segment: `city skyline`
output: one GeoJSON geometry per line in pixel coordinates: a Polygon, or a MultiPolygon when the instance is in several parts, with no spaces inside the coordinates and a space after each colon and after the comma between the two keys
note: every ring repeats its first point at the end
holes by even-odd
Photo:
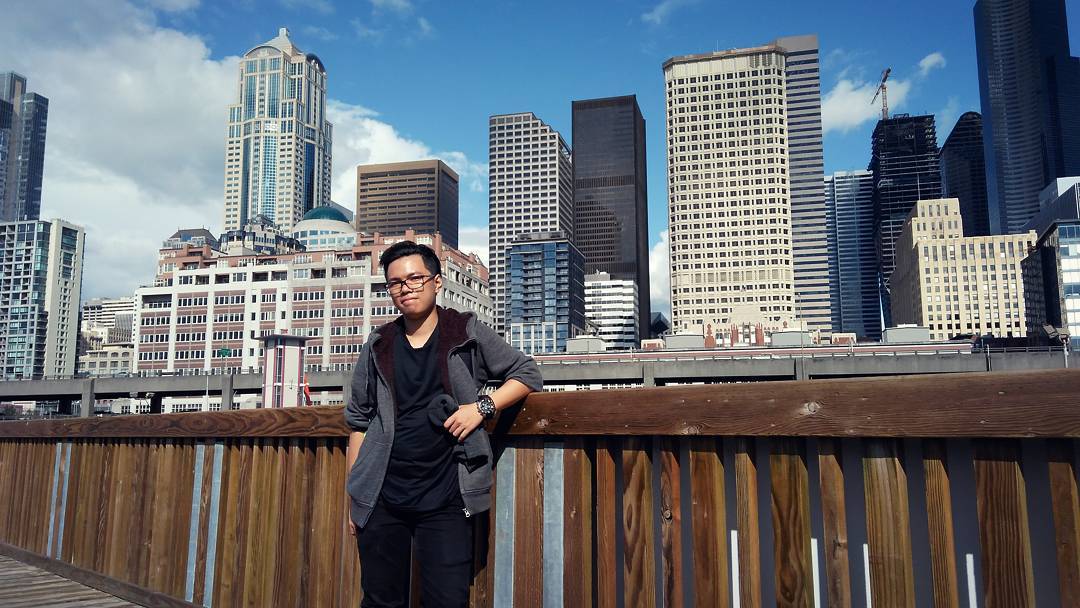
{"type": "MultiPolygon", "coordinates": [[[[367,4],[351,7],[322,3],[327,12],[293,10],[277,4],[255,16],[240,9],[172,3],[187,10],[158,11],[114,1],[94,15],[45,2],[31,12],[16,6],[10,25],[0,25],[13,64],[3,67],[25,73],[53,103],[50,123],[60,119],[57,136],[51,128],[43,201],[44,215],[58,215],[88,225],[87,296],[124,294],[152,276],[152,261],[130,251],[154,251],[160,238],[178,228],[205,225],[216,231],[221,199],[221,134],[227,119],[226,106],[235,101],[236,56],[271,37],[282,25],[290,27],[299,46],[322,57],[331,75],[328,110],[332,123],[347,124],[354,143],[335,151],[333,199],[345,204],[356,163],[440,157],[462,175],[462,244],[486,255],[486,163],[482,122],[492,113],[534,111],[563,133],[569,133],[571,99],[627,94],[638,94],[649,129],[650,248],[663,250],[665,185],[662,137],[662,60],[678,54],[749,45],[800,31],[816,31],[821,42],[825,172],[865,168],[875,111],[868,101],[878,72],[888,64],[895,70],[889,97],[895,112],[934,112],[944,132],[963,110],[979,108],[972,5],[933,7],[939,19],[929,26],[925,47],[867,33],[870,27],[885,27],[863,6],[836,7],[845,17],[842,28],[803,7],[773,23],[758,23],[741,11],[730,28],[707,32],[697,23],[716,9],[699,4],[645,4],[621,8],[626,21],[607,31],[631,68],[598,78],[590,68],[561,69],[564,85],[543,88],[552,77],[544,67],[536,85],[482,95],[483,103],[476,103],[477,85],[495,78],[483,69],[465,68],[459,55],[452,56],[450,75],[460,81],[460,96],[435,113],[429,97],[412,94],[417,86],[438,88],[439,84],[385,76],[448,46],[475,50],[477,43],[456,36],[473,12],[456,15],[440,7],[406,2],[402,12],[367,4]],[[161,88],[174,98],[156,106],[147,99],[112,100],[137,129],[158,131],[165,142],[196,140],[200,145],[178,151],[162,145],[146,155],[146,144],[136,143],[113,157],[96,153],[118,145],[115,124],[75,125],[77,114],[58,119],[60,106],[73,115],[73,88],[86,98],[87,109],[98,109],[94,95],[78,88],[79,79],[61,87],[72,68],[56,58],[89,49],[133,64],[129,76],[147,78],[127,85],[157,94],[161,88]],[[221,82],[225,101],[202,108],[179,107],[188,97],[167,85],[170,79],[182,84],[193,66],[207,85],[203,97],[210,100],[221,82]],[[121,237],[107,231],[115,225],[132,230],[146,227],[120,256],[113,246],[121,237]],[[346,51],[361,49],[363,58],[380,57],[360,79],[346,51]],[[144,54],[139,61],[118,53],[144,43],[161,52],[144,54]],[[243,31],[223,18],[210,23],[217,13],[251,17],[243,31]],[[202,117],[165,126],[161,117],[174,110],[181,118],[202,117]],[[75,31],[80,23],[98,26],[92,39],[75,31]],[[837,119],[836,107],[859,110],[837,119]],[[62,38],[50,57],[43,47],[62,38]],[[95,217],[86,217],[85,207],[95,208],[95,217]],[[461,120],[450,120],[447,113],[459,113],[461,120]]],[[[527,29],[523,47],[540,44],[540,28],[551,15],[540,15],[540,23],[527,29]]],[[[654,283],[654,299],[666,312],[666,286],[654,283]]],[[[513,20],[513,14],[499,9],[486,20],[513,20]]],[[[517,60],[522,50],[510,49],[498,63],[517,60]]],[[[600,14],[587,11],[583,19],[597,23],[600,14]]]]}

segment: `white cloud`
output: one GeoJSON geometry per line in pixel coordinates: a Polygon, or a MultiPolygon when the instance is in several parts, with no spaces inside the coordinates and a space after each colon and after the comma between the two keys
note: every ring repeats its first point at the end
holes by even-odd
{"type": "MultiPolygon", "coordinates": [[[[13,58],[13,67],[28,76],[30,88],[50,98],[42,204],[42,218],[60,217],[87,228],[87,253],[83,283],[85,297],[126,294],[139,284],[152,281],[158,246],[178,227],[208,226],[217,231],[221,213],[223,142],[227,106],[235,89],[237,58],[213,60],[201,39],[157,26],[152,12],[125,3],[104,1],[92,7],[64,2],[37,2],[0,23],[0,56],[13,58]]],[[[179,1],[169,6],[179,10],[179,1]]]]}
{"type": "Polygon", "coordinates": [[[677,9],[694,3],[697,0],[663,0],[649,11],[641,15],[641,21],[655,25],[662,25],[672,13],[677,9]]]}
{"type": "MultiPolygon", "coordinates": [[[[836,131],[845,133],[869,121],[879,119],[882,101],[878,98],[872,106],[869,102],[874,98],[880,80],[876,78],[872,82],[857,76],[865,72],[857,66],[849,65],[842,69],[834,87],[822,96],[822,112],[823,132],[836,131]]],[[[894,113],[905,104],[914,87],[922,82],[932,70],[946,67],[946,59],[941,52],[932,52],[919,61],[913,77],[906,79],[896,77],[896,72],[892,72],[887,83],[887,90],[890,113],[894,113]]],[[[832,51],[826,57],[826,62],[832,61],[834,65],[848,62],[857,55],[844,51],[832,51]]]]}
{"type": "MultiPolygon", "coordinates": [[[[334,137],[332,199],[349,207],[355,203],[356,182],[355,171],[357,165],[396,162],[434,158],[442,159],[459,174],[460,181],[465,187],[461,189],[462,208],[472,207],[467,200],[467,193],[482,193],[486,184],[488,168],[486,163],[472,161],[461,151],[434,152],[426,143],[403,136],[391,125],[376,118],[379,114],[367,108],[331,99],[327,105],[327,117],[334,125],[334,137]]],[[[462,218],[462,222],[476,222],[475,218],[462,218]]],[[[480,221],[486,223],[486,217],[480,221]]]]}
{"type": "MultiPolygon", "coordinates": [[[[823,133],[834,131],[845,133],[869,121],[879,119],[881,110],[880,99],[871,104],[878,82],[858,81],[842,77],[822,98],[822,117],[823,133]]],[[[898,79],[890,79],[887,84],[887,88],[890,110],[897,109],[903,106],[911,89],[911,82],[898,79]]]]}
{"type": "Polygon", "coordinates": [[[919,61],[919,76],[924,78],[933,70],[939,68],[944,68],[946,65],[946,60],[942,53],[938,52],[932,52],[919,61]]]}
{"type": "Polygon", "coordinates": [[[459,249],[466,253],[476,253],[486,266],[488,263],[488,236],[489,232],[486,223],[486,218],[484,218],[484,225],[462,225],[459,229],[459,249]]]}
{"type": "Polygon", "coordinates": [[[669,233],[667,229],[660,233],[660,241],[654,243],[650,251],[649,260],[649,275],[651,308],[652,312],[663,312],[670,320],[670,278],[671,270],[669,260],[669,233]]]}
{"type": "Polygon", "coordinates": [[[330,0],[279,0],[281,5],[287,8],[295,10],[311,10],[326,15],[334,13],[335,8],[330,0]]]}
{"type": "Polygon", "coordinates": [[[200,4],[200,0],[149,0],[148,4],[154,8],[167,12],[180,12],[190,10],[195,8],[200,4]]]}
{"type": "Polygon", "coordinates": [[[417,21],[420,36],[425,37],[430,35],[434,32],[434,28],[427,19],[423,17],[419,17],[417,21]]]}
{"type": "Polygon", "coordinates": [[[332,41],[338,38],[337,34],[323,27],[307,25],[301,28],[301,34],[324,41],[332,41]]]}
{"type": "MultiPolygon", "coordinates": [[[[160,26],[151,10],[122,0],[101,0],[91,7],[59,0],[43,0],[33,3],[16,3],[0,25],[0,57],[11,58],[6,66],[28,76],[30,89],[50,98],[42,204],[42,218],[62,218],[87,228],[87,256],[84,268],[83,297],[131,294],[135,287],[152,281],[160,242],[180,228],[205,227],[216,233],[221,230],[225,131],[228,105],[235,102],[238,58],[213,59],[201,38],[160,26]]],[[[361,162],[381,162],[433,157],[427,144],[401,136],[394,127],[375,118],[377,113],[358,105],[329,101],[327,111],[335,125],[334,168],[334,200],[351,207],[355,199],[355,166],[361,162]]],[[[486,165],[470,161],[463,153],[442,154],[466,179],[486,181],[486,165]]],[[[487,225],[485,217],[461,222],[487,225]]]]}
{"type": "Polygon", "coordinates": [[[383,35],[383,31],[379,29],[371,27],[358,18],[353,18],[350,23],[356,35],[359,39],[366,40],[381,41],[383,35]]]}
{"type": "Polygon", "coordinates": [[[950,96],[945,106],[936,113],[936,123],[938,131],[943,135],[939,135],[939,140],[944,142],[943,136],[947,136],[960,116],[961,111],[959,98],[955,96],[950,96]]]}
{"type": "Polygon", "coordinates": [[[410,0],[370,0],[375,10],[380,11],[386,10],[399,13],[405,13],[411,11],[413,7],[410,0]]]}

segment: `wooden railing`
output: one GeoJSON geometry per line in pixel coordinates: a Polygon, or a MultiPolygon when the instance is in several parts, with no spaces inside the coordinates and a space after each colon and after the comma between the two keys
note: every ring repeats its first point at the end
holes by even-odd
{"type": "MultiPolygon", "coordinates": [[[[1052,371],[736,384],[535,395],[498,422],[495,506],[489,516],[478,517],[473,606],[506,606],[1075,606],[1080,605],[1080,511],[1077,439],[1080,435],[1080,371],[1052,371]]],[[[147,605],[357,606],[360,596],[356,548],[344,528],[345,429],[340,408],[290,409],[1,423],[0,431],[0,550],[147,605]]]]}

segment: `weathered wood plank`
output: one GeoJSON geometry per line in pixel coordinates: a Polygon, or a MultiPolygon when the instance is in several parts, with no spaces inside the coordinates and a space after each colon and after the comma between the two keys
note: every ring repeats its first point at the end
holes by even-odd
{"type": "Polygon", "coordinates": [[[690,440],[690,492],[692,504],[693,572],[694,598],[697,605],[727,608],[729,604],[727,531],[724,484],[725,476],[719,442],[716,438],[695,437],[690,440]]]}
{"type": "Polygon", "coordinates": [[[808,608],[813,606],[814,582],[810,541],[810,514],[808,476],[804,449],[799,439],[775,439],[770,457],[770,469],[775,571],[774,576],[775,591],[778,605],[808,608]]]}
{"type": "Polygon", "coordinates": [[[205,441],[202,468],[202,478],[197,481],[201,484],[200,493],[199,516],[197,534],[197,548],[194,566],[193,589],[192,601],[196,604],[204,604],[208,557],[211,542],[216,543],[216,539],[209,539],[209,524],[211,517],[210,509],[214,474],[213,467],[215,447],[215,441],[205,441]]]}
{"type": "Polygon", "coordinates": [[[844,489],[845,485],[840,442],[833,439],[820,439],[818,443],[818,458],[823,526],[824,575],[826,580],[827,605],[831,608],[850,608],[852,604],[852,593],[849,566],[850,553],[847,529],[847,515],[844,489]]]}
{"type": "Polygon", "coordinates": [[[1021,451],[1017,442],[997,440],[975,442],[975,468],[978,516],[980,527],[980,542],[982,550],[982,570],[985,596],[984,601],[987,608],[1036,605],[1025,487],[1020,464],[1021,451]]]}
{"type": "Polygon", "coordinates": [[[1080,505],[1072,444],[1066,441],[1050,441],[1047,447],[1051,498],[1056,544],[1057,565],[1059,578],[1060,598],[1063,606],[1080,606],[1080,505]]]}
{"type": "Polygon", "coordinates": [[[281,502],[281,508],[284,515],[281,519],[278,535],[280,546],[274,577],[274,589],[272,597],[282,606],[295,606],[300,604],[299,585],[300,574],[299,570],[304,554],[301,544],[308,537],[301,532],[306,529],[303,505],[307,499],[306,494],[307,483],[305,473],[302,469],[303,461],[300,439],[290,437],[282,448],[286,451],[281,502]]]}
{"type": "Polygon", "coordinates": [[[245,483],[241,470],[241,456],[242,444],[240,440],[232,440],[225,443],[225,452],[223,460],[219,526],[216,554],[212,603],[217,606],[228,605],[233,602],[232,593],[238,577],[236,566],[236,549],[242,540],[238,514],[241,508],[239,504],[241,483],[245,483]]]}
{"type": "Polygon", "coordinates": [[[956,552],[953,522],[951,486],[948,472],[946,448],[944,442],[937,440],[925,440],[923,444],[923,470],[926,488],[926,497],[933,591],[934,608],[959,608],[959,584],[955,558],[956,552]]]}
{"type": "Polygon", "coordinates": [[[328,583],[336,573],[334,561],[337,545],[334,540],[342,528],[342,521],[333,498],[332,486],[341,485],[343,477],[336,476],[332,461],[333,455],[331,448],[332,443],[324,439],[319,439],[315,446],[314,504],[312,529],[313,539],[318,545],[312,544],[311,584],[308,589],[310,595],[306,603],[310,605],[331,605],[335,596],[333,585],[328,583]]]}
{"type": "Polygon", "coordinates": [[[638,606],[649,605],[655,602],[656,593],[653,526],[652,477],[652,468],[650,460],[650,447],[646,440],[635,438],[624,440],[622,455],[624,488],[623,495],[622,533],[625,539],[624,580],[624,597],[626,606],[638,606]]]}
{"type": "Polygon", "coordinates": [[[597,606],[603,608],[614,608],[617,604],[618,591],[616,571],[622,568],[622,564],[618,563],[616,547],[616,534],[621,534],[620,526],[621,514],[617,513],[616,504],[617,481],[616,476],[616,457],[621,458],[621,440],[613,438],[597,439],[595,453],[596,483],[596,580],[597,606]]]}
{"type": "Polygon", "coordinates": [[[150,527],[143,517],[143,504],[150,493],[147,489],[153,484],[148,482],[148,474],[150,470],[150,454],[153,442],[148,440],[137,440],[132,447],[133,451],[132,457],[134,462],[131,484],[130,503],[125,511],[129,515],[127,539],[124,544],[128,549],[123,559],[124,573],[122,580],[132,584],[137,584],[139,573],[139,565],[144,562],[144,548],[149,542],[150,527]]]}
{"type": "Polygon", "coordinates": [[[761,553],[759,535],[759,511],[757,467],[753,440],[745,438],[735,438],[736,511],[737,523],[739,577],[739,594],[741,606],[748,608],[762,608],[761,588],[761,553]]]}
{"type": "MultiPolygon", "coordinates": [[[[102,574],[61,561],[47,558],[5,543],[0,543],[0,554],[17,560],[23,563],[58,575],[69,581],[73,581],[149,608],[197,608],[193,605],[175,598],[122,581],[103,576],[102,574]]],[[[2,602],[5,606],[14,604],[14,602],[2,602]]],[[[41,605],[41,601],[35,604],[41,605]]]]}
{"type": "Polygon", "coordinates": [[[543,505],[544,455],[543,441],[537,439],[516,440],[515,484],[514,563],[514,584],[513,589],[514,605],[529,606],[541,606],[543,602],[543,505]]]}
{"type": "Polygon", "coordinates": [[[896,440],[867,440],[863,466],[870,568],[870,582],[874,606],[914,608],[915,598],[906,474],[903,467],[901,446],[896,440]]]}
{"type": "Polygon", "coordinates": [[[594,540],[592,520],[593,503],[592,486],[592,467],[582,438],[568,438],[564,446],[564,499],[563,550],[564,562],[563,579],[564,583],[563,596],[563,605],[584,607],[593,605],[593,550],[594,540]]]}
{"type": "Polygon", "coordinates": [[[681,468],[684,464],[679,461],[679,442],[672,438],[659,439],[660,474],[661,546],[663,584],[663,600],[666,607],[684,607],[683,557],[682,534],[682,499],[681,468]]]}

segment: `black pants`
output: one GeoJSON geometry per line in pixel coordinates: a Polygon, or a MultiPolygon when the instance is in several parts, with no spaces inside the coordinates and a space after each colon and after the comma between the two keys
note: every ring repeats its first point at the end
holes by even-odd
{"type": "Polygon", "coordinates": [[[456,504],[437,511],[422,513],[402,512],[386,507],[380,499],[363,529],[357,531],[357,542],[361,568],[362,608],[406,608],[410,583],[410,549],[414,547],[421,580],[421,607],[426,608],[457,608],[466,606],[472,574],[473,540],[473,524],[471,518],[466,518],[460,505],[456,504]]]}

